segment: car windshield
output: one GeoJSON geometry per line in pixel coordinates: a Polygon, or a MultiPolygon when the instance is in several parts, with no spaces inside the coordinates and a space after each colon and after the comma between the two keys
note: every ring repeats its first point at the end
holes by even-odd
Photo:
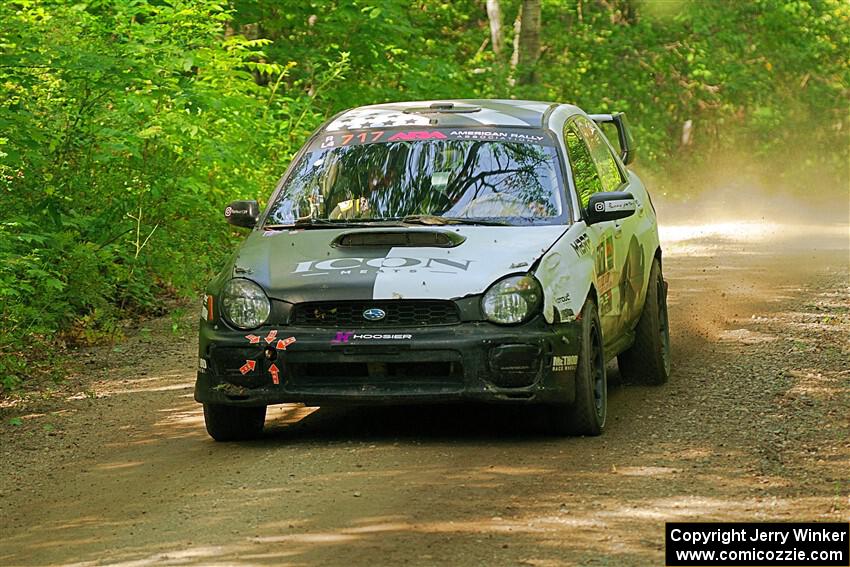
{"type": "Polygon", "coordinates": [[[270,206],[265,222],[266,226],[302,224],[321,226],[394,221],[433,224],[452,222],[491,224],[553,224],[563,218],[562,190],[556,153],[549,140],[538,131],[536,136],[511,133],[522,142],[479,138],[499,135],[495,131],[435,132],[366,132],[331,135],[316,141],[294,166],[284,185],[270,206]]]}

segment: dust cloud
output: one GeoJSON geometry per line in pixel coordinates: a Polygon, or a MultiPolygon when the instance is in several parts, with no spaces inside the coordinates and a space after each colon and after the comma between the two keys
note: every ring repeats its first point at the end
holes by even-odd
{"type": "Polygon", "coordinates": [[[744,151],[720,153],[710,159],[692,160],[703,164],[662,175],[638,170],[650,190],[659,219],[659,229],[665,252],[694,252],[688,243],[715,247],[719,253],[722,245],[738,247],[727,248],[726,252],[751,252],[763,245],[770,245],[772,254],[795,253],[805,250],[846,250],[844,264],[850,267],[850,173],[847,166],[832,168],[805,166],[814,159],[801,155],[791,163],[755,162],[749,154],[744,151]]]}

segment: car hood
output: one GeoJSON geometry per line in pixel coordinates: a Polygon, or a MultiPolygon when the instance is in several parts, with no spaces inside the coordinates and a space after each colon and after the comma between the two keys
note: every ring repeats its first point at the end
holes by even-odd
{"type": "Polygon", "coordinates": [[[318,229],[265,232],[255,231],[243,242],[231,266],[232,276],[248,278],[263,286],[270,298],[296,303],[308,301],[388,299],[412,298],[421,299],[453,299],[482,293],[495,281],[508,274],[526,273],[566,230],[565,226],[490,227],[483,226],[434,227],[363,229],[318,229]],[[409,241],[437,240],[445,245],[399,245],[412,232],[419,238],[409,241]],[[445,246],[447,240],[452,241],[450,247],[445,246]]]}

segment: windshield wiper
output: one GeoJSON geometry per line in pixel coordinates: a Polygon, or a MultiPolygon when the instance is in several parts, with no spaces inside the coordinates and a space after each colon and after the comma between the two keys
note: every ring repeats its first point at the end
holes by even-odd
{"type": "Polygon", "coordinates": [[[505,221],[489,219],[483,219],[451,217],[444,217],[429,215],[410,215],[402,218],[400,222],[407,224],[440,225],[460,224],[469,225],[502,226],[508,226],[511,224],[505,221]]]}

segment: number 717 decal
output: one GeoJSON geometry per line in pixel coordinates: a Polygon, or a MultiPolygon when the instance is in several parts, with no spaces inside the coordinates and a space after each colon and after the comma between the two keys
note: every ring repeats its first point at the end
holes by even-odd
{"type": "Polygon", "coordinates": [[[340,145],[343,146],[347,146],[356,138],[357,142],[362,144],[367,142],[372,143],[377,142],[385,132],[383,131],[377,131],[373,132],[362,132],[358,134],[348,134],[342,135],[340,145]]]}

